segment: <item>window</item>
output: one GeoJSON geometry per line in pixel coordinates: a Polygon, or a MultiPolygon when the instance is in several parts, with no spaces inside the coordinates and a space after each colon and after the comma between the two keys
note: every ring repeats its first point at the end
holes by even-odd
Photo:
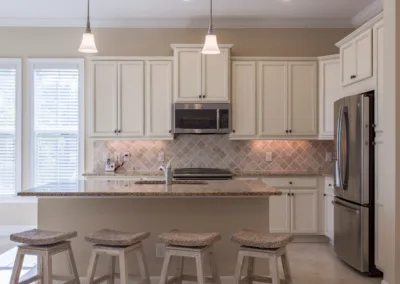
{"type": "Polygon", "coordinates": [[[21,149],[20,145],[21,117],[21,63],[20,59],[0,59],[0,196],[8,195],[12,195],[21,190],[20,161],[20,157],[21,149]]]}
{"type": "Polygon", "coordinates": [[[83,103],[83,60],[76,60],[37,59],[31,60],[32,82],[32,111],[33,115],[31,120],[32,138],[32,186],[38,186],[49,183],[76,179],[80,177],[82,167],[83,155],[82,146],[80,142],[83,138],[82,131],[83,120],[81,118],[83,103]]]}

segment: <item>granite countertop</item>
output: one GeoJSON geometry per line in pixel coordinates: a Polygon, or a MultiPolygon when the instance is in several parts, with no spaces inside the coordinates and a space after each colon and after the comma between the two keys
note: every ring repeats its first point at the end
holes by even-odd
{"type": "Polygon", "coordinates": [[[129,181],[125,180],[119,181],[89,180],[77,180],[77,181],[54,183],[38,187],[18,193],[18,196],[55,197],[266,197],[283,194],[278,190],[269,186],[260,181],[241,181],[237,180],[219,181],[207,181],[206,185],[182,184],[177,184],[169,186],[152,184],[141,185],[135,184],[135,181],[129,181]]]}
{"type": "Polygon", "coordinates": [[[133,177],[150,176],[148,177],[155,176],[162,176],[164,175],[162,171],[132,171],[118,170],[115,172],[109,172],[101,171],[87,172],[82,175],[85,177],[107,176],[116,177],[125,177],[123,176],[129,177],[133,177]]]}
{"type": "Polygon", "coordinates": [[[245,172],[247,171],[242,171],[240,172],[236,172],[235,171],[234,176],[241,177],[267,177],[272,176],[270,177],[277,176],[318,176],[321,174],[317,171],[253,171],[245,172]]]}

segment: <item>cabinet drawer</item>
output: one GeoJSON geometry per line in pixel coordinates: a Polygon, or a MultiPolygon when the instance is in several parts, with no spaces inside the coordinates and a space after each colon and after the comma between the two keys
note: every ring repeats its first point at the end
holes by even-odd
{"type": "Polygon", "coordinates": [[[262,179],[264,183],[265,183],[273,187],[280,188],[317,188],[318,186],[318,178],[316,177],[268,177],[262,179]]]}

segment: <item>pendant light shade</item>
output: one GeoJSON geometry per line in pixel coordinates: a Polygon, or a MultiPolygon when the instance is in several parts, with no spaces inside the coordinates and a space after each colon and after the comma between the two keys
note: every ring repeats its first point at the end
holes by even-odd
{"type": "Polygon", "coordinates": [[[213,32],[212,13],[212,0],[210,0],[210,11],[209,26],[208,33],[205,38],[205,43],[202,50],[202,54],[220,54],[220,52],[217,41],[217,37],[213,32]]]}
{"type": "Polygon", "coordinates": [[[90,20],[89,16],[90,12],[90,6],[89,1],[91,0],[88,0],[87,19],[87,24],[85,33],[83,33],[82,40],[81,44],[78,50],[79,52],[86,53],[97,53],[98,51],[95,42],[94,34],[92,34],[90,26],[90,20]]]}

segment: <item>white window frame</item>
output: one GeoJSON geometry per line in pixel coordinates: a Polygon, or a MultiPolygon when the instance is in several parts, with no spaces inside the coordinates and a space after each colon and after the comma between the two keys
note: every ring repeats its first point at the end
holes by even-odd
{"type": "MultiPolygon", "coordinates": [[[[65,64],[74,64],[78,65],[79,74],[79,151],[79,161],[78,176],[81,177],[83,173],[85,160],[84,155],[85,138],[84,123],[85,118],[84,115],[84,100],[85,89],[84,84],[85,80],[84,63],[84,58],[72,58],[68,59],[62,58],[28,58],[29,72],[29,81],[28,85],[29,91],[29,137],[31,141],[34,141],[35,132],[34,131],[34,109],[35,105],[34,96],[35,91],[34,80],[34,75],[35,65],[46,65],[50,67],[54,66],[55,67],[65,64]]],[[[35,164],[35,144],[31,142],[29,146],[30,153],[29,158],[30,171],[29,172],[29,185],[31,188],[35,186],[34,182],[35,180],[35,170],[34,172],[35,164]]]]}
{"type": "Polygon", "coordinates": [[[15,100],[16,108],[16,112],[15,123],[16,121],[15,130],[15,139],[16,143],[15,147],[16,155],[15,180],[15,193],[10,195],[5,195],[0,198],[3,202],[13,197],[22,190],[22,60],[19,58],[0,58],[0,65],[10,65],[15,66],[16,70],[16,102],[15,100]]]}

